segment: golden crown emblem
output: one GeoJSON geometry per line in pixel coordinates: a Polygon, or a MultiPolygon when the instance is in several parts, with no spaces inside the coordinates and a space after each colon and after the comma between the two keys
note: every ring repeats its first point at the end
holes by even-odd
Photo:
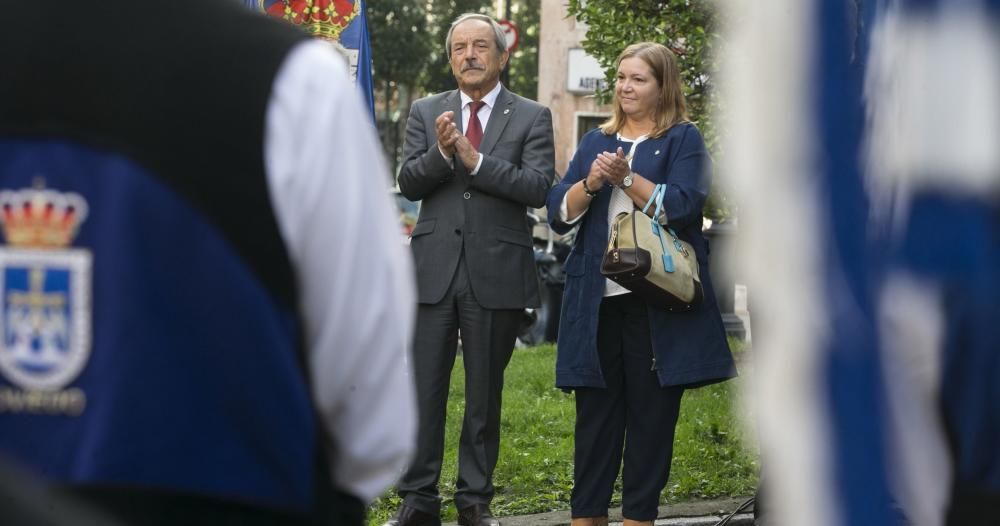
{"type": "Polygon", "coordinates": [[[313,36],[328,40],[338,40],[341,33],[360,12],[361,0],[335,0],[278,0],[265,7],[265,0],[259,0],[260,7],[270,16],[286,20],[297,26],[302,26],[313,36]]]}
{"type": "Polygon", "coordinates": [[[30,248],[60,248],[70,246],[88,212],[86,201],[77,193],[65,193],[43,188],[27,188],[17,191],[0,191],[0,221],[8,245],[30,248]]]}

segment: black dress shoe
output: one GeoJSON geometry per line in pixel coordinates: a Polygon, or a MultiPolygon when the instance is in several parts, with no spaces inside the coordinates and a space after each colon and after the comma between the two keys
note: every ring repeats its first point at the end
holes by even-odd
{"type": "Polygon", "coordinates": [[[461,526],[501,526],[499,521],[492,516],[488,504],[478,504],[459,510],[458,525],[461,526]]]}
{"type": "Polygon", "coordinates": [[[441,521],[439,515],[425,512],[404,504],[402,504],[395,515],[387,522],[382,526],[441,526],[441,521]]]}

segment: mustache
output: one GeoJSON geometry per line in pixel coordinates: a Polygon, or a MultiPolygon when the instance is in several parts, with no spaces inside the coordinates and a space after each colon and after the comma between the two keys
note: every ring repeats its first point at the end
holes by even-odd
{"type": "Polygon", "coordinates": [[[467,71],[471,69],[481,70],[485,70],[485,66],[481,64],[477,63],[466,63],[461,70],[463,72],[467,71]]]}

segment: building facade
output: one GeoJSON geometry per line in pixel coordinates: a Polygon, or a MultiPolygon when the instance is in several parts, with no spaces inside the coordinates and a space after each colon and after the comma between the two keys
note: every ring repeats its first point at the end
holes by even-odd
{"type": "Polygon", "coordinates": [[[586,54],[580,45],[586,34],[586,25],[569,16],[564,0],[542,0],[539,39],[538,101],[551,109],[553,116],[556,168],[559,178],[564,174],[581,136],[604,121],[611,114],[608,105],[599,105],[593,95],[594,89],[598,84],[604,82],[604,74],[596,60],[586,54]]]}

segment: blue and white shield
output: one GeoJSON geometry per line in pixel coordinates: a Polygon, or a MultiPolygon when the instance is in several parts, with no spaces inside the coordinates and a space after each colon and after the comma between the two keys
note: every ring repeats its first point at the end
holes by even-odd
{"type": "Polygon", "coordinates": [[[91,345],[91,253],[85,249],[47,250],[0,248],[0,334],[2,338],[0,349],[0,373],[12,383],[26,390],[57,390],[66,386],[78,376],[87,363],[91,345]]]}

